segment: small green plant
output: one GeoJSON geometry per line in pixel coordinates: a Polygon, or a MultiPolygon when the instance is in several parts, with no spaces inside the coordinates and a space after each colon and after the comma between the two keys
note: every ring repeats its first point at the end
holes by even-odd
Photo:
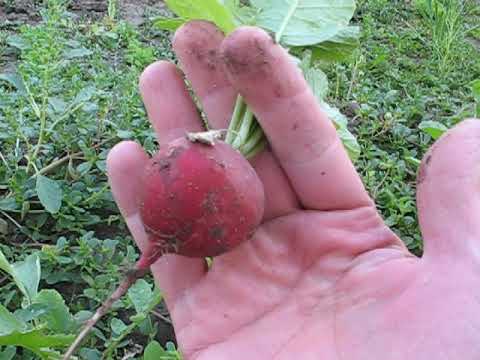
{"type": "Polygon", "coordinates": [[[69,345],[73,337],[72,333],[79,325],[78,321],[71,315],[61,295],[56,290],[48,289],[38,290],[41,277],[40,258],[35,254],[26,257],[24,261],[10,264],[0,250],[0,271],[8,275],[23,296],[22,305],[13,312],[9,311],[6,307],[0,304],[0,348],[1,353],[5,357],[11,359],[15,357],[17,347],[22,348],[35,355],[40,359],[60,359],[59,350],[69,345]]]}
{"type": "MultiPolygon", "coordinates": [[[[85,316],[85,312],[80,312],[73,316],[60,293],[53,289],[38,289],[42,275],[39,254],[33,254],[26,257],[24,261],[10,264],[0,250],[0,274],[7,274],[23,297],[21,305],[12,312],[0,303],[0,355],[2,360],[6,358],[13,359],[17,352],[17,348],[21,348],[36,355],[38,359],[53,360],[61,358],[60,350],[66,348],[74,339],[73,333],[79,328],[85,316]]],[[[152,286],[143,279],[136,282],[129,290],[127,294],[128,300],[133,306],[135,313],[129,317],[129,325],[117,317],[111,318],[110,325],[113,336],[105,341],[104,358],[111,358],[125,337],[132,333],[135,329],[148,323],[150,313],[161,301],[162,297],[158,289],[152,290],[152,286]]],[[[177,353],[171,348],[163,352],[169,356],[177,353]]],[[[44,251],[43,256],[47,256],[52,253],[53,249],[44,251]]],[[[154,345],[150,351],[153,353],[159,349],[154,345]]],[[[99,351],[90,350],[91,354],[99,351]]]]}
{"type": "Polygon", "coordinates": [[[456,49],[463,43],[465,32],[464,26],[466,13],[469,8],[469,0],[416,0],[416,5],[418,10],[426,20],[430,28],[432,40],[432,50],[438,62],[438,66],[441,73],[445,73],[456,56],[456,49]]]}
{"type": "Polygon", "coordinates": [[[152,341],[146,346],[143,356],[143,360],[182,360],[181,354],[177,350],[172,342],[168,342],[164,348],[156,341],[152,341]]]}

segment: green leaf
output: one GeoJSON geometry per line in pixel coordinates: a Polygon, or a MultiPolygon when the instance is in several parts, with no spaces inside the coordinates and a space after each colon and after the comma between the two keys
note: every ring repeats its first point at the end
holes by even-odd
{"type": "Polygon", "coordinates": [[[221,3],[217,0],[205,0],[201,1],[197,0],[166,0],[166,3],[171,11],[173,11],[177,16],[186,20],[206,20],[214,23],[227,34],[235,29],[235,22],[232,13],[221,3]]]}
{"type": "Polygon", "coordinates": [[[148,310],[150,306],[151,300],[152,302],[153,292],[151,286],[148,282],[143,279],[139,279],[135,284],[131,286],[127,293],[128,297],[133,304],[137,313],[140,313],[148,310]]]}
{"type": "Polygon", "coordinates": [[[14,313],[16,317],[24,322],[28,322],[39,318],[39,317],[47,312],[47,307],[43,305],[39,304],[32,304],[24,308],[17,309],[14,313]]]}
{"type": "Polygon", "coordinates": [[[157,341],[151,341],[147,346],[145,349],[143,359],[146,360],[171,359],[175,359],[176,358],[172,356],[174,355],[169,355],[157,341]]]}
{"type": "Polygon", "coordinates": [[[100,360],[102,357],[102,353],[99,351],[95,349],[86,348],[82,348],[79,352],[81,359],[88,360],[100,360]]]}
{"type": "Polygon", "coordinates": [[[337,130],[337,133],[349,155],[353,162],[360,156],[361,149],[355,137],[348,129],[348,119],[336,108],[331,106],[325,102],[321,102],[320,104],[322,108],[334,124],[337,130]]]}
{"type": "Polygon", "coordinates": [[[2,270],[13,277],[14,277],[13,270],[10,264],[4,255],[2,251],[0,251],[0,270],[2,270]]]}
{"type": "Polygon", "coordinates": [[[328,104],[324,102],[321,102],[320,105],[324,111],[325,111],[329,118],[334,124],[337,129],[342,127],[346,128],[348,124],[348,120],[345,115],[342,114],[337,108],[333,107],[328,104]]]}
{"type": "Polygon", "coordinates": [[[41,274],[39,258],[36,254],[29,255],[23,262],[16,263],[12,265],[8,262],[3,253],[0,250],[0,270],[2,270],[11,276],[19,289],[24,295],[30,303],[37,293],[41,274]]]}
{"type": "Polygon", "coordinates": [[[63,298],[56,290],[50,289],[45,289],[40,291],[33,301],[34,304],[43,305],[46,311],[38,317],[39,319],[46,322],[49,330],[59,333],[71,333],[74,329],[74,322],[73,317],[70,313],[68,307],[67,307],[63,298]]]}
{"type": "Polygon", "coordinates": [[[26,257],[24,261],[16,263],[12,265],[14,277],[17,283],[19,283],[22,285],[20,290],[25,289],[22,291],[27,298],[30,304],[34,298],[37,294],[41,275],[40,261],[37,254],[32,254],[26,257]]]}
{"type": "Polygon", "coordinates": [[[54,180],[52,180],[42,175],[37,175],[36,186],[37,194],[41,203],[47,211],[53,214],[58,212],[61,206],[63,195],[62,190],[59,184],[54,180]]]}
{"type": "Polygon", "coordinates": [[[69,59],[80,58],[88,56],[92,54],[93,53],[91,50],[84,48],[78,48],[74,49],[71,49],[64,52],[64,54],[65,58],[69,59]]]}
{"type": "Polygon", "coordinates": [[[359,40],[360,28],[356,26],[348,26],[341,29],[339,33],[327,41],[317,44],[311,48],[313,59],[317,61],[318,60],[329,62],[341,61],[349,57],[352,53],[359,45],[359,40]]]}
{"type": "Polygon", "coordinates": [[[24,332],[22,331],[14,331],[7,335],[0,335],[0,345],[10,345],[23,347],[37,353],[41,352],[41,348],[47,348],[51,347],[56,348],[62,348],[70,345],[76,336],[72,335],[59,334],[51,335],[47,335],[45,329],[38,328],[24,332]]]}
{"type": "Polygon", "coordinates": [[[26,92],[26,88],[24,84],[23,80],[20,74],[16,73],[9,73],[5,74],[0,74],[0,81],[4,81],[8,83],[18,90],[20,93],[25,94],[26,92]]]}
{"type": "Polygon", "coordinates": [[[0,359],[3,360],[9,360],[13,359],[16,354],[16,348],[13,346],[9,346],[4,349],[4,350],[0,352],[0,359]]]}
{"type": "Polygon", "coordinates": [[[354,135],[345,127],[341,127],[337,129],[337,133],[343,144],[348,154],[352,161],[356,161],[361,153],[361,149],[354,135]]]}
{"type": "Polygon", "coordinates": [[[222,2],[234,16],[237,26],[244,25],[256,25],[256,16],[258,12],[257,9],[247,6],[242,5],[239,0],[224,0],[220,2],[222,2]]]}
{"type": "Polygon", "coordinates": [[[315,68],[308,68],[304,70],[304,75],[312,91],[321,103],[326,96],[328,92],[328,79],[326,75],[322,70],[315,68]]]}
{"type": "Polygon", "coordinates": [[[93,96],[97,93],[98,93],[98,89],[94,86],[87,86],[78,92],[78,93],[73,101],[73,104],[77,104],[84,103],[92,99],[93,96]]]}
{"type": "Polygon", "coordinates": [[[14,47],[20,50],[26,50],[31,48],[30,43],[20,36],[21,35],[11,35],[6,39],[6,43],[10,46],[14,47]]]}
{"type": "Polygon", "coordinates": [[[111,322],[111,328],[113,332],[116,336],[121,335],[124,331],[128,329],[128,326],[121,320],[117,318],[113,318],[111,322]]]}
{"type": "Polygon", "coordinates": [[[259,13],[257,17],[257,25],[265,29],[274,33],[276,42],[289,46],[303,46],[316,44],[331,39],[345,27],[349,22],[353,15],[355,8],[354,0],[286,0],[282,1],[274,0],[251,0],[252,5],[258,9],[259,13]]]}
{"type": "Polygon", "coordinates": [[[419,124],[419,128],[423,131],[431,136],[435,140],[439,138],[444,132],[448,130],[448,128],[444,125],[443,124],[436,121],[424,121],[419,124]]]}
{"type": "Polygon", "coordinates": [[[158,29],[163,30],[174,31],[176,30],[182,25],[186,22],[186,20],[181,18],[171,18],[159,17],[154,20],[153,25],[155,27],[158,29]]]}
{"type": "Polygon", "coordinates": [[[26,330],[27,326],[26,324],[22,322],[5,308],[4,306],[0,304],[0,337],[10,334],[17,331],[22,331],[26,330]]]}
{"type": "Polygon", "coordinates": [[[8,211],[17,210],[18,208],[18,206],[16,200],[12,197],[8,197],[10,198],[5,198],[0,200],[0,210],[8,211]]]}

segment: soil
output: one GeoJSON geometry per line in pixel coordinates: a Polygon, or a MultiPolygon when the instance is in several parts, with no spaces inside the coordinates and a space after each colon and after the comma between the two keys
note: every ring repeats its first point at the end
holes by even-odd
{"type": "MultiPolygon", "coordinates": [[[[0,28],[9,28],[24,24],[35,24],[41,20],[39,11],[39,7],[42,2],[37,0],[0,0],[0,28]]],[[[159,0],[117,0],[120,17],[137,26],[143,24],[149,16],[165,13],[165,6],[163,1],[159,0]]],[[[108,2],[105,0],[79,0],[70,2],[68,10],[77,15],[83,18],[96,19],[103,17],[108,11],[108,2]]]]}
{"type": "Polygon", "coordinates": [[[37,6],[36,2],[32,0],[17,0],[13,1],[7,0],[0,0],[0,29],[5,28],[13,27],[19,25],[37,23],[40,19],[40,15],[37,6]]]}

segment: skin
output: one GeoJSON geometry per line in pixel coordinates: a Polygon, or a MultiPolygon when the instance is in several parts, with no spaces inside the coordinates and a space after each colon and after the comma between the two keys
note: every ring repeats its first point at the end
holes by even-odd
{"type": "MultiPolygon", "coordinates": [[[[192,22],[179,29],[173,42],[184,73],[189,79],[213,126],[223,129],[231,113],[236,93],[241,93],[260,120],[272,148],[251,161],[266,189],[266,217],[252,240],[215,259],[212,268],[207,272],[204,261],[172,255],[165,256],[151,267],[159,287],[164,291],[183,358],[190,360],[244,359],[401,360],[453,359],[476,360],[480,359],[480,296],[477,289],[480,278],[480,222],[477,217],[480,212],[480,121],[468,120],[453,128],[430,149],[419,170],[417,191],[418,213],[426,251],[421,259],[411,255],[397,236],[385,225],[344,150],[331,123],[320,109],[303,79],[284,51],[273,43],[264,31],[248,27],[239,29],[226,38],[209,23],[192,22]]],[[[201,130],[200,123],[179,71],[171,63],[157,62],[146,69],[140,80],[140,89],[151,123],[163,144],[189,131],[201,130]]],[[[146,237],[135,203],[138,181],[147,156],[138,144],[124,141],[113,148],[108,159],[108,170],[114,196],[139,247],[145,248],[146,237]]]]}

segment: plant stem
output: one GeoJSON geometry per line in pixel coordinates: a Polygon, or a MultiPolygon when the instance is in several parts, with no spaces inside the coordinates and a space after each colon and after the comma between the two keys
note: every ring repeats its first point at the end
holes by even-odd
{"type": "Polygon", "coordinates": [[[245,144],[245,140],[246,141],[251,128],[254,124],[253,120],[255,119],[251,110],[247,108],[246,110],[237,135],[233,143],[233,147],[237,149],[243,144],[245,144]]]}
{"type": "Polygon", "coordinates": [[[249,140],[243,144],[242,148],[239,150],[244,154],[246,154],[253,150],[257,144],[261,141],[264,135],[262,129],[258,126],[254,131],[249,138],[249,140]]]}
{"type": "Polygon", "coordinates": [[[234,111],[229,126],[225,141],[230,144],[232,144],[240,122],[241,122],[241,118],[244,112],[246,105],[241,96],[239,95],[237,98],[235,105],[234,111]]]}
{"type": "Polygon", "coordinates": [[[240,151],[247,158],[252,157],[265,148],[266,140],[262,129],[251,110],[247,106],[240,94],[237,98],[231,121],[227,133],[225,142],[229,144],[234,148],[240,151]]]}
{"type": "Polygon", "coordinates": [[[262,137],[262,138],[255,146],[251,151],[245,154],[245,157],[248,159],[252,158],[262,151],[266,146],[267,142],[265,137],[262,137]]]}

